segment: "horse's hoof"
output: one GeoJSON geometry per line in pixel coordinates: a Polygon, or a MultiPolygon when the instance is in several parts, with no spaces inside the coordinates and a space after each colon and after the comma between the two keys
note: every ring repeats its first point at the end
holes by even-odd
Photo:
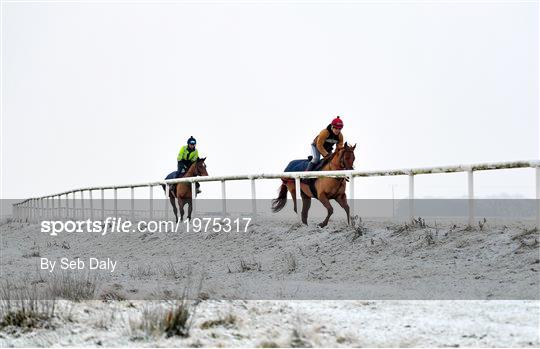
{"type": "Polygon", "coordinates": [[[321,223],[317,225],[321,228],[323,228],[328,224],[321,223]]]}

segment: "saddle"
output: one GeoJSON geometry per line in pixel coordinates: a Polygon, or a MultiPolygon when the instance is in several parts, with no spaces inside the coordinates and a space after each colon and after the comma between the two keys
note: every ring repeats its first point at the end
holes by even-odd
{"type": "MultiPolygon", "coordinates": [[[[183,172],[178,173],[178,171],[173,171],[166,176],[165,180],[180,178],[181,178],[185,175],[186,171],[181,171],[183,172]]],[[[176,184],[171,184],[173,185],[170,185],[169,189],[174,192],[175,190],[176,184]]],[[[165,187],[163,184],[162,186],[165,191],[165,187]]]]}
{"type": "MultiPolygon", "coordinates": [[[[309,155],[307,159],[300,159],[291,161],[287,166],[283,172],[301,172],[306,170],[313,157],[309,155]]],[[[305,178],[300,181],[308,185],[315,198],[317,198],[317,191],[315,187],[315,182],[316,178],[305,178]]],[[[320,161],[315,167],[312,171],[319,171],[324,165],[325,161],[320,161]]]]}

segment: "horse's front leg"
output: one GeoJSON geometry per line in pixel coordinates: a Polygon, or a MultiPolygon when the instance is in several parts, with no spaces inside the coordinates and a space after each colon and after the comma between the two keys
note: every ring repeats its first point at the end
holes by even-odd
{"type": "Polygon", "coordinates": [[[175,201],[175,197],[174,197],[171,192],[169,199],[170,199],[170,202],[173,208],[173,210],[175,217],[175,222],[178,222],[178,212],[175,201]]]}
{"type": "Polygon", "coordinates": [[[328,199],[326,195],[326,193],[322,192],[319,196],[318,198],[319,200],[327,210],[327,215],[324,221],[319,224],[319,227],[324,227],[327,225],[331,215],[333,214],[333,208],[328,199]]]}
{"type": "Polygon", "coordinates": [[[350,209],[347,201],[346,194],[343,194],[336,198],[336,200],[342,208],[344,208],[345,211],[347,216],[347,222],[349,226],[350,224],[350,209]]]}

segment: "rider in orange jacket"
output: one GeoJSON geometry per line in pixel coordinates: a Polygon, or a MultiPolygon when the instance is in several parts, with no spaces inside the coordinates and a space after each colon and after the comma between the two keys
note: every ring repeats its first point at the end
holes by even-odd
{"type": "Polygon", "coordinates": [[[323,158],[327,158],[333,151],[334,144],[338,148],[342,147],[344,142],[344,137],[341,131],[343,127],[343,122],[338,115],[327,127],[320,132],[311,145],[312,149],[312,159],[308,165],[306,171],[310,171],[314,169],[319,162],[322,154],[323,158]]]}

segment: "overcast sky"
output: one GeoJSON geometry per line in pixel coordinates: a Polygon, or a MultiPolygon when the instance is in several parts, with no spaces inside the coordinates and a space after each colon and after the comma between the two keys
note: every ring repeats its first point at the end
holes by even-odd
{"type": "MultiPolygon", "coordinates": [[[[207,156],[208,172],[213,175],[282,171],[289,160],[308,156],[312,139],[337,115],[343,116],[345,140],[357,145],[355,169],[367,170],[539,158],[538,85],[538,3],[531,2],[359,3],[160,3],[56,3],[4,3],[2,22],[3,65],[1,198],[24,198],[88,186],[160,180],[176,167],[176,154],[191,134],[197,138],[201,156],[207,156]]],[[[534,196],[533,169],[478,173],[476,192],[482,195],[534,196]]],[[[466,194],[466,174],[421,176],[417,180],[417,195],[454,197],[466,194]]],[[[397,195],[407,195],[407,178],[358,179],[357,192],[366,197],[391,197],[392,183],[397,195]]],[[[280,180],[258,182],[258,193],[266,198],[274,196],[280,180]]],[[[228,184],[228,195],[248,198],[249,182],[228,184]]],[[[204,197],[220,197],[219,184],[203,184],[204,197]]]]}

